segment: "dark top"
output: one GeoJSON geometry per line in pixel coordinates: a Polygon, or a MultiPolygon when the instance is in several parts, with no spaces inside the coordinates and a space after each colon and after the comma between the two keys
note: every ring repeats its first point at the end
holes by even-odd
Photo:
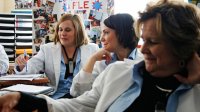
{"type": "Polygon", "coordinates": [[[21,97],[19,101],[17,107],[16,105],[16,109],[20,111],[21,112],[31,112],[35,110],[37,110],[39,112],[48,112],[48,110],[47,103],[45,99],[34,96],[24,93],[20,92],[21,96],[21,97]]]}
{"type": "Polygon", "coordinates": [[[172,76],[165,78],[157,78],[153,77],[146,71],[144,67],[142,67],[140,72],[141,72],[143,79],[143,83],[140,95],[139,96],[126,110],[125,112],[146,112],[148,109],[148,112],[155,112],[155,110],[160,110],[165,111],[166,109],[166,105],[168,98],[173,91],[180,85],[180,83],[176,78],[172,76]]]}

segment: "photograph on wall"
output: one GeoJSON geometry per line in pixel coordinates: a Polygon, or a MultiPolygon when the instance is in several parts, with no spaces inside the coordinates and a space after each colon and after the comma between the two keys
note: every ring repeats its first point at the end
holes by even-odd
{"type": "Polygon", "coordinates": [[[15,0],[15,9],[28,9],[32,8],[33,4],[33,1],[32,3],[33,0],[15,0]]]}
{"type": "Polygon", "coordinates": [[[33,44],[34,42],[33,48],[34,46],[34,51],[33,55],[36,55],[37,53],[40,49],[40,45],[44,44],[45,40],[44,42],[44,38],[37,38],[33,39],[33,44]]]}
{"type": "Polygon", "coordinates": [[[90,37],[90,33],[91,21],[89,20],[84,20],[84,24],[87,35],[90,37]]]}

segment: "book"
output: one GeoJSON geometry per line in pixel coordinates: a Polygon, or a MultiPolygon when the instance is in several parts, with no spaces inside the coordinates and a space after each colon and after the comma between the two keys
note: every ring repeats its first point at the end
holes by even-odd
{"type": "Polygon", "coordinates": [[[52,87],[48,86],[42,86],[30,85],[22,84],[18,84],[16,85],[15,85],[3,88],[0,90],[7,91],[18,91],[26,93],[35,95],[40,94],[47,94],[53,91],[54,89],[52,87]]]}

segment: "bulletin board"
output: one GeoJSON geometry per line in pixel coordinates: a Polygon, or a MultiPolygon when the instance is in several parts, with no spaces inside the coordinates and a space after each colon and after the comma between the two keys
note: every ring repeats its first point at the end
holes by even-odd
{"type": "Polygon", "coordinates": [[[86,31],[91,41],[95,43],[98,38],[99,40],[101,33],[101,25],[104,19],[113,14],[114,0],[16,0],[16,8],[28,8],[33,10],[33,16],[34,30],[35,36],[33,39],[36,54],[39,50],[41,44],[47,43],[52,41],[53,40],[53,36],[55,29],[55,25],[62,15],[66,13],[77,14],[81,17],[85,26],[86,31]]]}

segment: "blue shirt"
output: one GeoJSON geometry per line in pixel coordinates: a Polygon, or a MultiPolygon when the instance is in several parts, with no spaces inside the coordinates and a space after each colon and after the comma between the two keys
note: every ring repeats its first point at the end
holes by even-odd
{"type": "Polygon", "coordinates": [[[61,61],[60,65],[61,63],[60,67],[61,65],[60,71],[60,75],[59,82],[57,90],[51,97],[55,99],[57,99],[63,96],[68,93],[70,93],[70,90],[72,82],[74,76],[79,72],[80,68],[81,57],[81,53],[80,49],[76,50],[78,51],[76,59],[76,64],[73,74],[73,76],[66,77],[68,78],[66,79],[64,78],[65,76],[66,67],[63,55],[61,55],[61,61]]]}
{"type": "MultiPolygon", "coordinates": [[[[121,95],[115,101],[107,110],[107,112],[122,112],[128,108],[135,100],[139,96],[141,92],[141,88],[142,86],[143,80],[140,73],[138,69],[145,63],[142,62],[138,64],[136,64],[133,68],[133,75],[134,79],[133,80],[134,82],[132,86],[126,91],[121,95]]],[[[166,108],[166,112],[176,112],[177,107],[178,103],[178,97],[183,93],[192,88],[191,87],[190,85],[181,84],[170,96],[168,99],[168,100],[166,108]]]]}
{"type": "MultiPolygon", "coordinates": [[[[132,51],[128,57],[128,58],[133,60],[136,59],[137,53],[137,49],[136,49],[132,50],[132,51]]],[[[117,55],[113,53],[111,56],[111,60],[110,63],[106,63],[105,61],[106,65],[108,65],[112,63],[117,61],[118,59],[117,60],[117,55]]]]}

